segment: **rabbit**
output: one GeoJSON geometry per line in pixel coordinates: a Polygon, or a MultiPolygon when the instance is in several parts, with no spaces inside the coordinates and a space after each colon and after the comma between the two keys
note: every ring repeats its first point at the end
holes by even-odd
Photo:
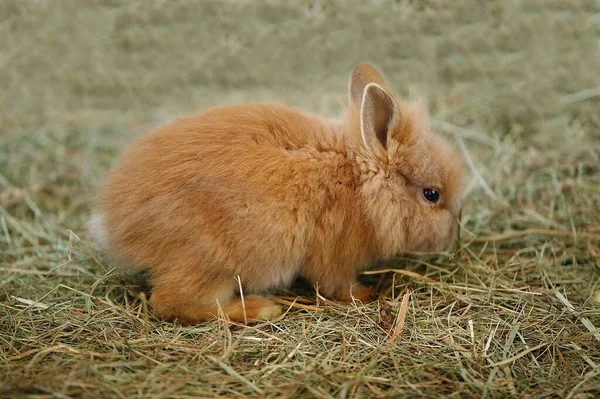
{"type": "Polygon", "coordinates": [[[261,103],[213,108],[169,123],[143,134],[122,156],[98,194],[97,211],[89,221],[89,231],[98,243],[125,272],[148,272],[151,288],[149,302],[153,313],[164,320],[193,325],[223,315],[236,322],[272,319],[281,316],[281,306],[261,293],[288,286],[299,275],[315,285],[323,296],[339,301],[372,301],[375,293],[357,282],[357,273],[376,262],[407,251],[438,252],[451,243],[461,207],[462,157],[448,142],[429,131],[424,106],[395,99],[378,69],[370,64],[358,64],[350,77],[348,108],[339,120],[324,119],[277,104],[261,103]]]}

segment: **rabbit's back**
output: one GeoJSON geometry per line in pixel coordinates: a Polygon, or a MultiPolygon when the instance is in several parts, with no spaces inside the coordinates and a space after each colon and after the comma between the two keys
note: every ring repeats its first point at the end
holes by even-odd
{"type": "Polygon", "coordinates": [[[330,207],[335,197],[341,198],[348,194],[331,189],[330,181],[351,179],[352,175],[343,154],[324,142],[322,135],[336,135],[335,126],[280,106],[263,104],[218,108],[173,122],[146,134],[125,153],[121,162],[111,174],[101,196],[100,207],[106,228],[109,250],[126,265],[154,270],[172,267],[169,260],[175,258],[189,260],[178,264],[185,276],[198,271],[200,263],[204,279],[217,278],[224,273],[240,275],[249,289],[286,284],[293,278],[310,253],[315,220],[330,207]]]}

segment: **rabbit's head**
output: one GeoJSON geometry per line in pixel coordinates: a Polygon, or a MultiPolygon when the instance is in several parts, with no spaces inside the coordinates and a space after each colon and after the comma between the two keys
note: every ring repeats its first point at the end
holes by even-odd
{"type": "Polygon", "coordinates": [[[461,187],[464,167],[462,157],[449,143],[429,130],[426,111],[422,106],[398,100],[391,94],[381,74],[371,65],[361,64],[356,67],[350,82],[350,106],[347,122],[347,134],[353,137],[361,178],[361,192],[362,208],[375,241],[374,246],[381,256],[389,257],[401,252],[440,252],[452,241],[457,225],[461,204],[461,187]]]}

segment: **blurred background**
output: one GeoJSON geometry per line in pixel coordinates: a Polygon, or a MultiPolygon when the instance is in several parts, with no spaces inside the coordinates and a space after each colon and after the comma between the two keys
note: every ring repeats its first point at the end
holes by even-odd
{"type": "MultiPolygon", "coordinates": [[[[357,62],[372,62],[383,70],[392,88],[402,97],[427,101],[437,130],[464,138],[482,175],[492,184],[511,172],[511,156],[499,155],[500,142],[529,152],[561,142],[561,148],[577,152],[600,140],[598,102],[600,59],[600,1],[578,0],[445,1],[374,0],[366,1],[319,0],[275,1],[223,0],[219,1],[3,0],[0,4],[0,95],[1,173],[5,184],[55,192],[42,202],[61,217],[71,212],[70,228],[79,228],[82,214],[91,205],[89,193],[124,146],[149,127],[209,106],[254,101],[276,101],[333,116],[345,105],[348,77],[357,62]]],[[[509,186],[492,190],[513,190],[509,186]]]]}

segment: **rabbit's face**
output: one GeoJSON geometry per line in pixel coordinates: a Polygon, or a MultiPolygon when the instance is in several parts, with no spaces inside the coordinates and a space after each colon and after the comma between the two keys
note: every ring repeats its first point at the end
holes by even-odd
{"type": "Polygon", "coordinates": [[[376,172],[364,179],[362,193],[364,203],[363,208],[372,226],[381,255],[388,257],[404,251],[409,252],[439,252],[450,244],[456,230],[461,205],[460,190],[463,170],[462,159],[445,141],[426,132],[420,132],[421,136],[415,140],[400,142],[394,139],[390,140],[388,164],[378,168],[376,172]]]}
{"type": "Polygon", "coordinates": [[[363,184],[364,208],[371,222],[381,250],[384,256],[392,256],[400,252],[439,252],[451,243],[456,230],[461,206],[460,192],[463,169],[462,159],[456,151],[443,140],[426,131],[414,131],[415,137],[410,139],[398,140],[392,137],[389,141],[387,165],[383,166],[363,184]]]}

